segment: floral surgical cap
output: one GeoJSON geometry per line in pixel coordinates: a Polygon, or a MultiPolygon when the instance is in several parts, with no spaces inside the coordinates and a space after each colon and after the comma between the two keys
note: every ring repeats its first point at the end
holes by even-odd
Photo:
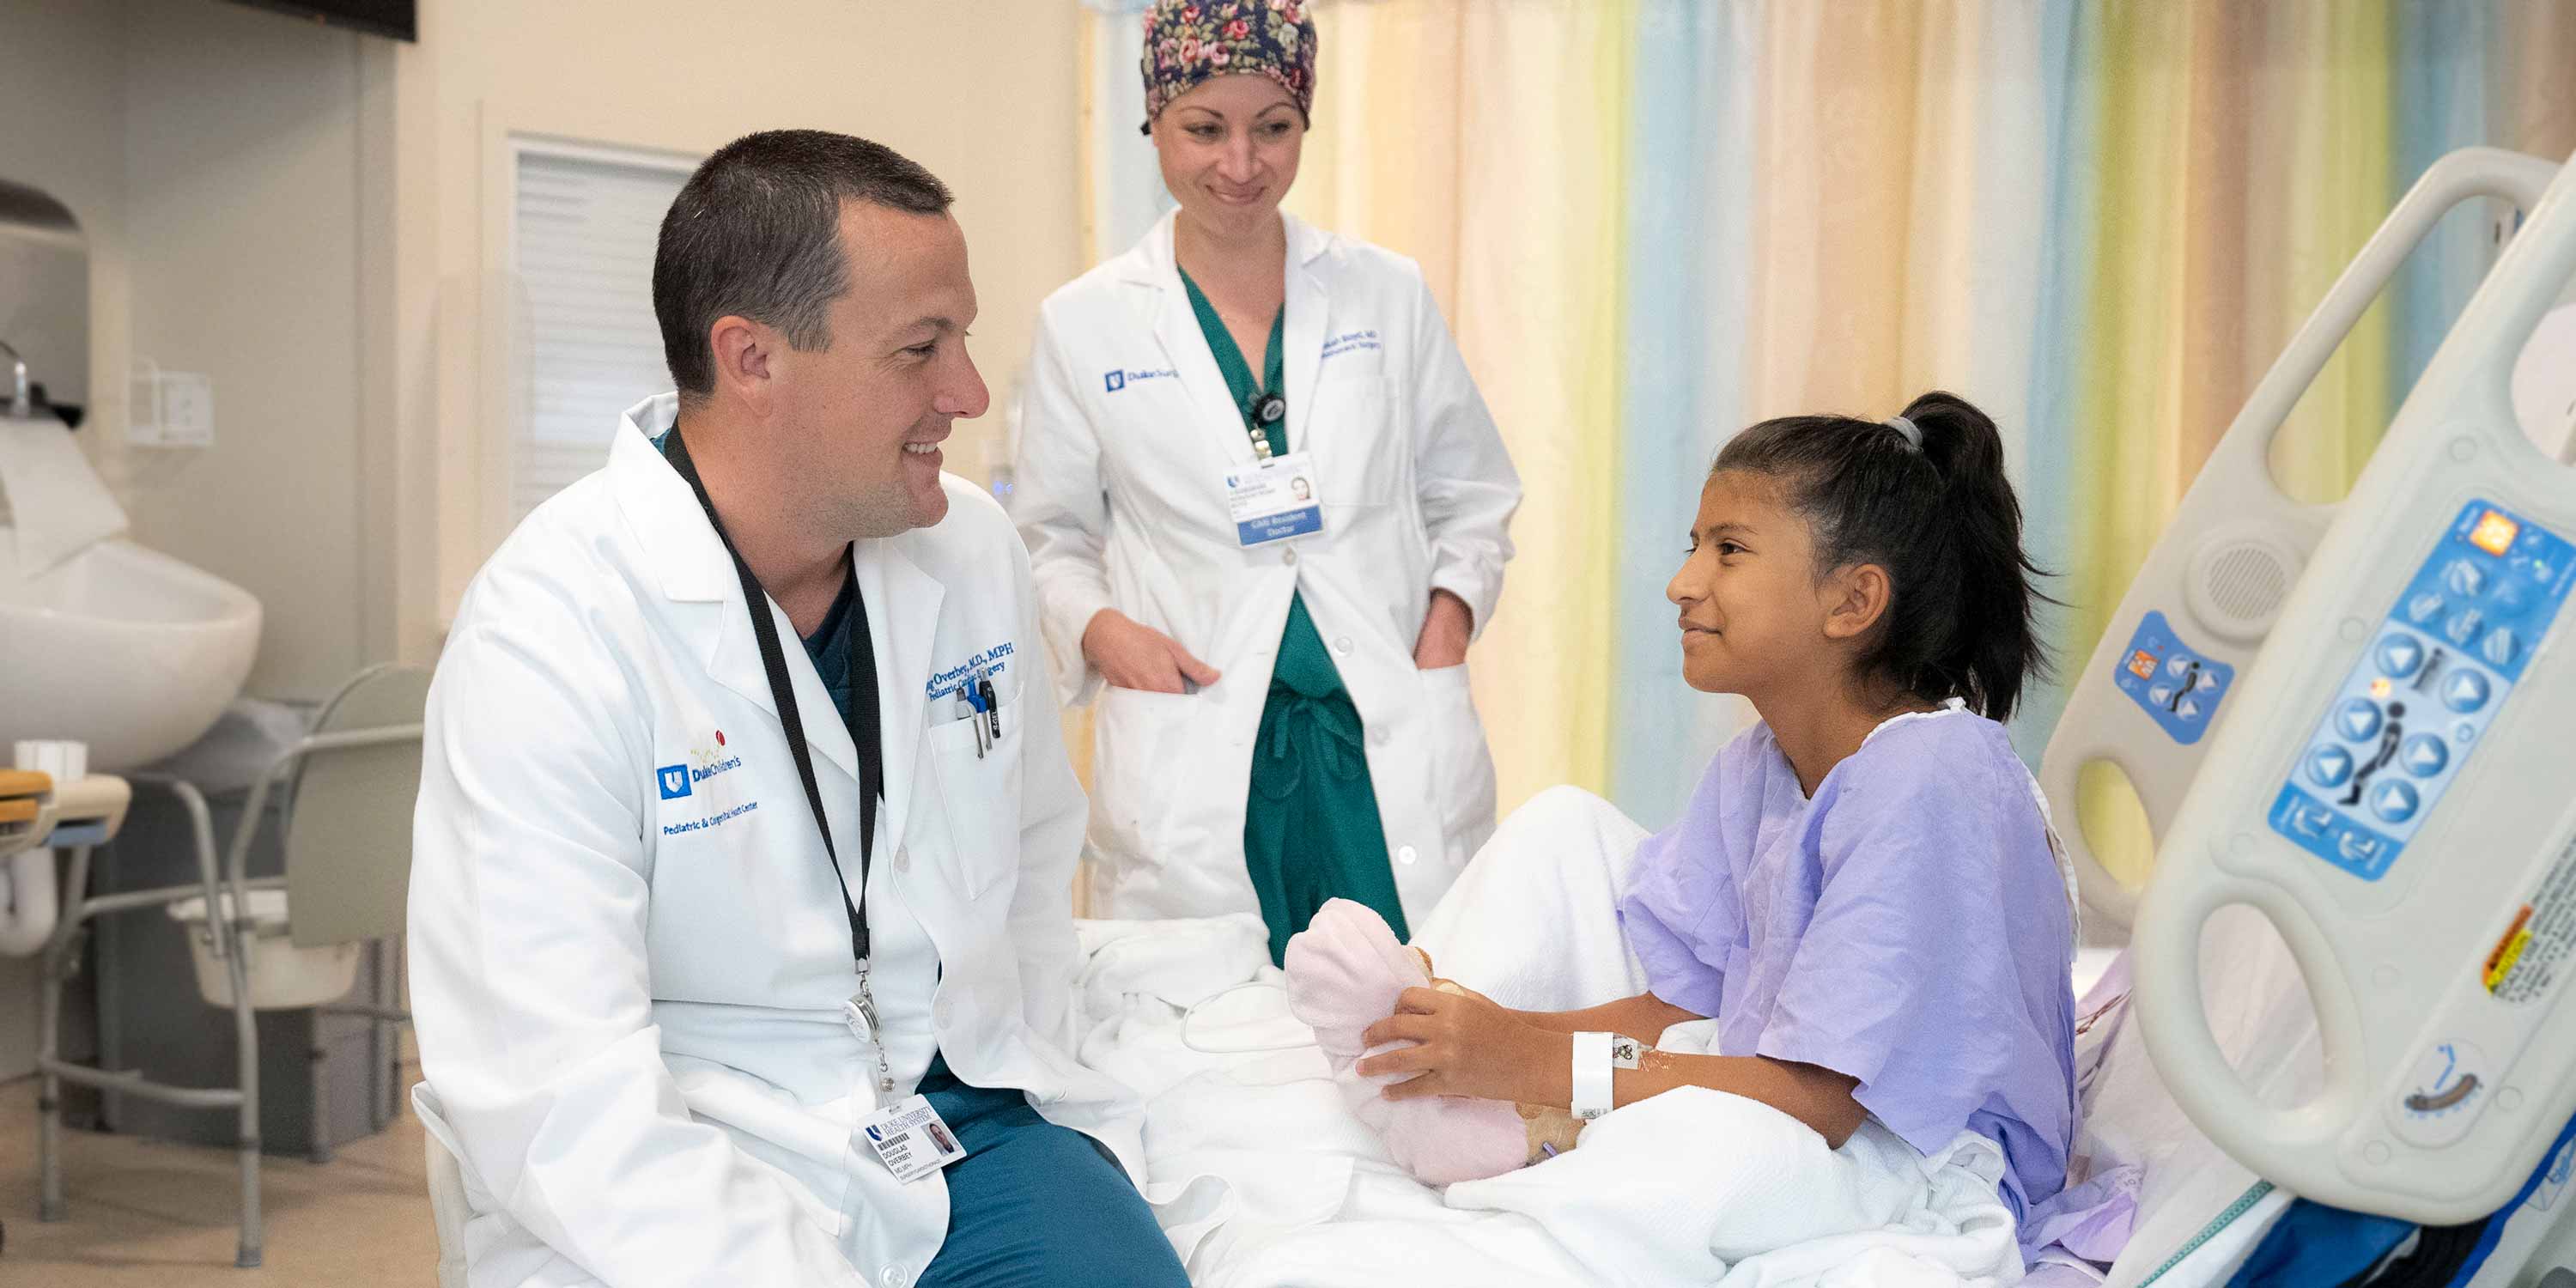
{"type": "Polygon", "coordinates": [[[1209,78],[1228,74],[1262,74],[1285,88],[1301,115],[1309,115],[1313,98],[1318,37],[1305,0],[1157,0],[1144,15],[1144,46],[1141,63],[1146,95],[1146,133],[1167,104],[1209,78]]]}

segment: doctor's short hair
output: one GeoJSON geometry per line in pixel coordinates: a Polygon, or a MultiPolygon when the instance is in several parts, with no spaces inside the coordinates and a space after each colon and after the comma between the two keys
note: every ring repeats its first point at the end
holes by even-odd
{"type": "Polygon", "coordinates": [[[1989,719],[2007,720],[2029,684],[2051,670],[2035,621],[2038,605],[2055,602],[2033,585],[2044,573],[2023,551],[2021,508],[2006,473],[2003,441],[1992,419],[1954,394],[1935,390],[1915,399],[1898,418],[1914,426],[1919,442],[1890,422],[1821,414],[1778,418],[1749,427],[1721,448],[1711,472],[1742,471],[1771,477],[1810,528],[1817,578],[1854,565],[1875,564],[1887,570],[1893,591],[1880,628],[1863,648],[1856,670],[1932,701],[1958,698],[1989,719]]]}
{"type": "Polygon", "coordinates": [[[854,200],[917,214],[943,214],[953,202],[950,189],[920,165],[876,142],[833,132],[801,129],[763,131],[739,138],[708,157],[685,183],[660,225],[653,274],[653,302],[671,375],[684,401],[702,399],[715,388],[708,329],[722,316],[739,315],[779,329],[791,347],[805,351],[829,346],[827,309],[848,287],[848,270],[838,237],[843,203],[854,200]]]}

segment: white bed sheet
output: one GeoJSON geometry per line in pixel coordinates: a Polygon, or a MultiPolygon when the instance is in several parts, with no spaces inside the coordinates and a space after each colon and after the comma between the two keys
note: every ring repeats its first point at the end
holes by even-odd
{"type": "MultiPolygon", "coordinates": [[[[1969,1134],[1928,1159],[1872,1124],[1838,1152],[1785,1115],[1745,1099],[1695,1089],[1637,1103],[1593,1124],[1574,1153],[1501,1177],[1434,1190],[1401,1173],[1348,1110],[1308,1032],[1287,1014],[1260,920],[1249,915],[1192,922],[1085,923],[1083,1060],[1133,1084],[1147,1100],[1145,1189],[1197,1284],[1229,1287],[1644,1285],[2003,1285],[2023,1276],[2012,1218],[1994,1190],[2004,1162],[1994,1145],[1969,1134]]],[[[1560,1010],[1640,992],[1643,975],[1618,933],[1614,901],[1641,829],[1589,794],[1557,788],[1515,812],[1416,937],[1448,974],[1514,1006],[1560,1010]]]]}
{"type": "MultiPolygon", "coordinates": [[[[1710,1096],[1634,1106],[1603,1120],[1578,1152],[1508,1177],[1440,1192],[1411,1181],[1346,1109],[1308,1032],[1287,1014],[1260,920],[1251,914],[1193,922],[1084,922],[1084,1061],[1126,1080],[1146,1097],[1147,1192],[1197,1283],[1241,1288],[1265,1284],[1542,1285],[1653,1283],[1791,1284],[2009,1282],[2017,1266],[1978,1277],[1973,1204],[1947,1211],[1949,1243],[1920,1256],[1901,1240],[1808,1240],[1750,1256],[1722,1210],[1761,1202],[1740,1192],[1742,1149],[1713,1141],[1766,1138],[1759,1107],[1710,1096]],[[1699,1261],[1674,1253],[1673,1231],[1712,1240],[1699,1261]],[[1656,1162],[1697,1138],[1699,1163],[1656,1162]],[[1621,1239],[1652,1249],[1642,1260],[1616,1251],[1621,1239]],[[1653,1213],[1653,1228],[1639,1236],[1632,1213],[1653,1213]],[[1620,1153],[1643,1136],[1635,1162],[1620,1153]]],[[[2126,962],[2088,955],[2078,1062],[2085,1117],[2074,1166],[2077,1181],[2121,1171],[2138,1199],[2133,1226],[2108,1236],[2118,1255],[2106,1269],[2064,1258],[2032,1268],[2031,1283],[2190,1288],[2226,1281],[2292,1199],[2235,1163],[2190,1124],[2165,1090],[2128,1015],[2126,962]]],[[[1441,970],[1512,1006],[1564,1010],[1639,992],[1643,974],[1616,930],[1615,900],[1641,829],[1589,794],[1559,788],[1516,811],[1417,935],[1441,970]]],[[[2209,1007],[2217,1039],[2260,1094],[2294,1104],[2321,1084],[2313,1017],[2287,949],[2257,919],[2220,917],[2205,942],[2204,978],[2225,983],[2209,1007]]],[[[1808,1189],[1832,1169],[1809,1167],[1808,1189]]]]}

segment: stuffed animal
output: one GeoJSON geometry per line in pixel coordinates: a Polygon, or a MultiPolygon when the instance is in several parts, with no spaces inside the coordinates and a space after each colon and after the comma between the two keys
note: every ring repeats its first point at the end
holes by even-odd
{"type": "Polygon", "coordinates": [[[1394,1161],[1425,1183],[1437,1185],[1498,1175],[1573,1148],[1583,1125],[1564,1107],[1450,1096],[1389,1101],[1379,1091],[1397,1078],[1361,1076],[1354,1067],[1360,1058],[1404,1045],[1397,1042],[1363,1050],[1361,1036],[1368,1026],[1392,1013],[1405,988],[1429,987],[1464,995],[1470,990],[1435,976],[1428,952],[1399,944],[1385,920],[1370,907],[1337,898],[1322,905],[1305,930],[1290,938],[1285,954],[1286,990],[1292,1014],[1311,1027],[1354,1114],[1379,1133],[1394,1161]]]}

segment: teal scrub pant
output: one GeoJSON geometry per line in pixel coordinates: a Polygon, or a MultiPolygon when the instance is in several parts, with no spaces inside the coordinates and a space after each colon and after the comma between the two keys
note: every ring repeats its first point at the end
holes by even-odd
{"type": "Polygon", "coordinates": [[[1126,1288],[1188,1288],[1187,1276],[1149,1207],[1112,1155],[1086,1135],[1045,1121],[1017,1090],[968,1087],[936,1056],[919,1088],[969,1154],[945,1170],[951,1209],[944,1245],[918,1283],[920,1288],[1052,1288],[1076,1284],[1122,1285],[1126,1288]]]}

